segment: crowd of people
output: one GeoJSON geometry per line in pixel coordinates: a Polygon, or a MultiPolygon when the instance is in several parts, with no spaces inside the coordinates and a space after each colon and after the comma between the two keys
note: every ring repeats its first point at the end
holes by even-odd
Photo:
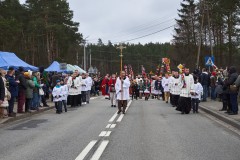
{"type": "MultiPolygon", "coordinates": [[[[178,70],[172,71],[172,73],[167,73],[162,76],[153,76],[139,75],[133,78],[132,75],[128,75],[130,83],[129,90],[129,94],[132,100],[135,99],[140,99],[144,98],[146,101],[150,98],[159,100],[161,99],[167,103],[169,103],[179,111],[183,114],[189,114],[191,110],[195,113],[198,113],[199,103],[202,102],[206,102],[208,97],[215,101],[218,97],[220,102],[221,100],[223,106],[220,110],[232,115],[238,114],[238,95],[240,95],[240,76],[238,75],[235,67],[231,67],[228,69],[215,69],[211,72],[204,68],[201,71],[197,69],[190,73],[189,69],[187,68],[184,69],[183,73],[180,74],[178,70]]],[[[116,107],[117,97],[116,85],[117,81],[117,77],[114,73],[111,77],[108,73],[104,78],[101,84],[102,92],[106,99],[111,99],[111,107],[116,107]]]]}
{"type": "Polygon", "coordinates": [[[56,113],[61,114],[63,111],[63,106],[66,113],[67,111],[67,105],[70,105],[71,107],[75,107],[88,104],[90,101],[90,95],[92,90],[94,94],[99,94],[97,83],[100,83],[97,77],[94,78],[94,82],[92,79],[87,73],[80,74],[77,70],[71,74],[57,73],[48,73],[44,71],[40,72],[25,71],[21,66],[17,71],[13,67],[9,67],[8,71],[1,69],[0,72],[1,76],[0,81],[0,118],[9,117],[15,117],[18,112],[19,113],[28,113],[34,110],[39,111],[39,107],[49,107],[47,100],[49,99],[55,103],[56,113]],[[17,113],[14,110],[14,105],[17,99],[17,113]],[[94,84],[94,92],[92,88],[94,84]]]}
{"type": "Polygon", "coordinates": [[[175,70],[170,73],[166,73],[162,76],[154,75],[156,76],[139,75],[135,77],[128,75],[123,71],[118,77],[115,73],[110,76],[108,73],[103,79],[97,76],[90,77],[87,73],[80,74],[77,70],[71,74],[39,72],[26,71],[21,67],[16,71],[13,66],[6,71],[2,69],[0,71],[1,76],[0,81],[0,117],[15,117],[14,104],[17,99],[17,113],[25,113],[32,112],[32,110],[39,110],[40,107],[49,107],[46,100],[50,99],[54,102],[57,114],[61,114],[63,111],[67,112],[67,106],[76,107],[89,104],[91,95],[95,96],[99,96],[101,91],[102,95],[111,102],[111,107],[117,107],[118,105],[119,113],[125,114],[128,99],[145,99],[146,102],[151,98],[153,99],[162,100],[170,104],[183,114],[189,114],[191,110],[195,113],[198,113],[199,102],[206,102],[209,96],[214,102],[218,97],[222,104],[220,111],[226,111],[227,114],[232,115],[238,114],[238,95],[240,95],[240,78],[235,67],[232,67],[224,69],[215,69],[211,72],[204,68],[201,71],[197,69],[190,73],[189,69],[185,68],[182,72],[175,70]]]}

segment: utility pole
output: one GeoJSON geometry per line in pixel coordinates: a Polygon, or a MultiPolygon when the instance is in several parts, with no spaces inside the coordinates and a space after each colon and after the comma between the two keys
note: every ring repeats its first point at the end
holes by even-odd
{"type": "Polygon", "coordinates": [[[210,44],[211,50],[211,55],[213,58],[214,54],[212,42],[212,38],[211,27],[210,25],[211,25],[209,11],[209,7],[207,3],[207,7],[206,5],[207,9],[208,23],[209,37],[210,44]]]}
{"type": "Polygon", "coordinates": [[[202,3],[202,18],[201,22],[200,35],[198,47],[198,51],[197,62],[196,67],[199,68],[199,64],[201,51],[202,39],[202,34],[204,19],[204,12],[205,6],[204,2],[205,4],[204,0],[201,0],[200,3],[201,5],[202,3]]]}
{"type": "Polygon", "coordinates": [[[76,56],[77,60],[76,61],[76,65],[78,65],[79,61],[79,56],[77,51],[76,56]]]}
{"type": "Polygon", "coordinates": [[[91,55],[91,48],[90,51],[90,68],[92,65],[91,60],[92,62],[91,55]]]}
{"type": "Polygon", "coordinates": [[[84,62],[83,66],[85,71],[86,71],[86,46],[87,38],[90,36],[88,36],[84,39],[83,39],[84,53],[84,62]]]}

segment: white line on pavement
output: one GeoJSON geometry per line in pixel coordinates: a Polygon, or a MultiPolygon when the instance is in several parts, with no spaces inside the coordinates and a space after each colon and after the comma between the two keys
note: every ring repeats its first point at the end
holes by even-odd
{"type": "Polygon", "coordinates": [[[92,141],[91,141],[86,147],[78,156],[75,160],[83,160],[88,153],[93,147],[97,142],[96,140],[92,141]]]}
{"type": "Polygon", "coordinates": [[[116,113],[118,112],[116,112],[109,121],[111,123],[114,121],[118,114],[116,113]]]}
{"type": "Polygon", "coordinates": [[[116,124],[113,124],[109,127],[112,129],[116,127],[116,124]]]}
{"type": "Polygon", "coordinates": [[[108,124],[106,127],[106,128],[110,128],[111,124],[108,124]]]}
{"type": "Polygon", "coordinates": [[[111,131],[108,131],[105,136],[105,137],[109,137],[111,133],[111,131]]]}
{"type": "Polygon", "coordinates": [[[118,119],[117,122],[121,122],[124,116],[124,114],[121,114],[118,119]]]}
{"type": "Polygon", "coordinates": [[[107,132],[106,131],[102,131],[99,135],[100,137],[104,137],[105,136],[107,132]]]}
{"type": "Polygon", "coordinates": [[[107,146],[109,142],[108,140],[104,140],[94,154],[91,159],[92,160],[99,160],[99,159],[107,146]]]}
{"type": "Polygon", "coordinates": [[[99,135],[99,137],[106,137],[110,136],[111,132],[112,131],[102,131],[99,135]]]}
{"type": "Polygon", "coordinates": [[[126,111],[126,113],[129,108],[132,102],[132,100],[130,100],[127,106],[126,111]]]}

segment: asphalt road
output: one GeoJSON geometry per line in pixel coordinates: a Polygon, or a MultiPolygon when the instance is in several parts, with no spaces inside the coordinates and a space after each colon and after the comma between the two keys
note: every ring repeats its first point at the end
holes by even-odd
{"type": "Polygon", "coordinates": [[[130,106],[125,116],[115,114],[116,109],[109,106],[110,102],[100,97],[91,101],[89,105],[75,109],[70,109],[70,111],[60,115],[56,115],[53,110],[33,117],[0,127],[0,160],[73,160],[90,159],[95,160],[99,159],[104,160],[240,160],[240,137],[222,126],[201,114],[182,115],[169,105],[161,101],[154,100],[146,101],[141,100],[129,102],[130,106]]]}

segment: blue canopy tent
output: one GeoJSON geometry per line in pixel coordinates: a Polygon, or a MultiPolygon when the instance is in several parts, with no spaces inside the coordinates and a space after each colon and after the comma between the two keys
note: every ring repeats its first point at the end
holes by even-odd
{"type": "Polygon", "coordinates": [[[61,70],[60,68],[60,64],[56,61],[55,61],[46,69],[45,70],[45,71],[50,72],[66,72],[66,70],[61,70]]]}
{"type": "Polygon", "coordinates": [[[0,51],[0,68],[7,70],[8,70],[9,67],[14,67],[16,69],[20,68],[18,67],[22,67],[25,69],[23,70],[28,70],[37,71],[38,69],[37,67],[30,65],[25,62],[18,57],[13,53],[9,52],[4,52],[0,51]]]}
{"type": "Polygon", "coordinates": [[[81,73],[85,73],[87,72],[83,70],[83,69],[76,65],[73,66],[79,71],[79,73],[83,74],[81,73]]]}

